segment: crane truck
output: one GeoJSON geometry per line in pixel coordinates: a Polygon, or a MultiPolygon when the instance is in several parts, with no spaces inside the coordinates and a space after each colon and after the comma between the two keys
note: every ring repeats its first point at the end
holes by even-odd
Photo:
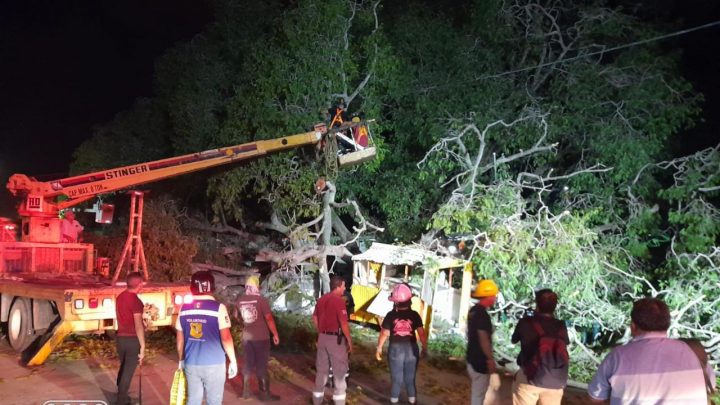
{"type": "MultiPolygon", "coordinates": [[[[115,299],[124,288],[116,283],[124,264],[131,271],[141,271],[147,281],[148,275],[142,243],[142,224],[143,192],[130,190],[130,220],[127,239],[120,259],[110,280],[108,259],[98,260],[93,244],[64,242],[61,236],[60,212],[101,195],[176,176],[267,155],[271,153],[309,145],[326,146],[339,166],[359,163],[372,158],[376,154],[373,144],[337,151],[337,136],[361,129],[367,132],[367,122],[348,124],[328,130],[324,124],[316,124],[313,131],[216,149],[48,181],[40,181],[23,174],[13,174],[6,185],[12,195],[22,199],[18,207],[20,226],[7,219],[0,219],[0,319],[11,347],[21,354],[22,362],[29,366],[43,364],[53,350],[67,335],[97,333],[116,330],[115,299]]],[[[187,285],[147,282],[139,296],[145,305],[144,319],[154,328],[173,325],[181,304],[192,299],[187,285]]],[[[96,215],[96,220],[106,222],[101,208],[96,215]]]]}

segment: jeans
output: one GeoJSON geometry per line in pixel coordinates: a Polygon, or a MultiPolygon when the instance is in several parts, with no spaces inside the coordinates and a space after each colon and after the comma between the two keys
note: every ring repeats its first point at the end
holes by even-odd
{"type": "Polygon", "coordinates": [[[391,375],[391,399],[395,399],[399,398],[402,386],[405,385],[408,397],[416,397],[416,391],[415,380],[419,354],[417,344],[409,342],[403,342],[401,343],[390,343],[388,351],[388,357],[391,375]]]}
{"type": "Polygon", "coordinates": [[[467,364],[467,370],[471,380],[471,405],[483,405],[487,390],[489,386],[490,374],[485,374],[476,372],[471,364],[467,364]]]}
{"type": "Polygon", "coordinates": [[[118,372],[117,381],[118,393],[117,400],[118,404],[123,405],[129,402],[130,398],[128,393],[133,376],[139,362],[138,357],[140,350],[140,344],[137,336],[117,336],[116,338],[118,357],[120,360],[120,367],[118,372]]]}
{"type": "Polygon", "coordinates": [[[204,395],[206,400],[207,405],[221,405],[223,400],[224,388],[226,377],[226,368],[225,364],[216,364],[218,365],[197,366],[185,365],[184,370],[187,382],[187,405],[200,405],[204,395]]]}
{"type": "Polygon", "coordinates": [[[249,377],[252,372],[254,371],[258,379],[264,379],[267,375],[267,368],[270,350],[270,339],[264,340],[249,340],[243,342],[243,350],[245,361],[243,369],[243,377],[249,377]]]}

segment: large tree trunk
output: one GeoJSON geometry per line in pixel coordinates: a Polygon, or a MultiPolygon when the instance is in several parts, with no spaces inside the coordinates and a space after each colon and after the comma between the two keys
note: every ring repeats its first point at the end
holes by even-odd
{"type": "MultiPolygon", "coordinates": [[[[333,225],[333,210],[331,204],[334,203],[336,192],[335,186],[328,180],[326,184],[327,189],[323,196],[323,210],[322,233],[321,244],[327,247],[331,246],[331,240],[333,225]]],[[[327,263],[327,254],[324,249],[320,256],[319,254],[320,265],[319,269],[320,283],[320,295],[324,294],[330,291],[330,286],[329,273],[327,263]]]]}

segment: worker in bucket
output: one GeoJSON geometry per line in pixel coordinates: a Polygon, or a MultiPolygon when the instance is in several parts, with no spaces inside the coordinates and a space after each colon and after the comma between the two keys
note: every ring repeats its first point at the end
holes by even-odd
{"type": "Polygon", "coordinates": [[[395,285],[388,300],[395,302],[393,310],[387,313],[382,323],[381,330],[378,340],[376,354],[376,360],[381,361],[384,342],[389,338],[388,359],[391,375],[391,383],[390,402],[394,404],[399,402],[400,393],[404,385],[406,390],[409,404],[415,404],[417,396],[415,382],[418,363],[420,356],[417,343],[417,337],[421,341],[423,354],[427,352],[427,338],[420,315],[411,308],[412,293],[410,287],[404,283],[395,285]]]}

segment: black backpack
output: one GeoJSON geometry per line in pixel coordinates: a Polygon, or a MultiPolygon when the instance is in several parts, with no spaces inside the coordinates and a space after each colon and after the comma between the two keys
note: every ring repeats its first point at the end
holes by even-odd
{"type": "Polygon", "coordinates": [[[557,332],[554,336],[546,334],[537,320],[531,319],[530,322],[535,330],[539,337],[536,349],[533,355],[523,366],[523,371],[529,381],[535,385],[545,388],[564,388],[568,376],[569,356],[565,340],[557,332]]]}

